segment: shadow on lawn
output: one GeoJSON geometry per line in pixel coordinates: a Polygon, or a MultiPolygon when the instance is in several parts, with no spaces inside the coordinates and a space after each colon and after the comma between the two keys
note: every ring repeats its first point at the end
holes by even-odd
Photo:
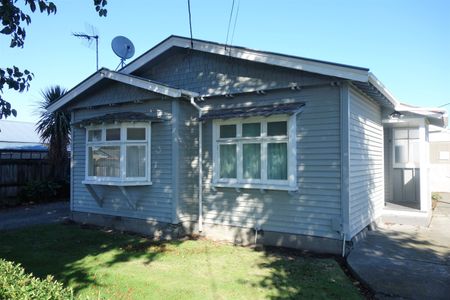
{"type": "Polygon", "coordinates": [[[75,295],[87,288],[101,288],[96,272],[99,267],[110,267],[118,263],[125,262],[136,259],[144,259],[144,263],[149,264],[171,248],[178,246],[185,240],[167,241],[155,241],[135,235],[121,234],[117,232],[102,230],[88,226],[70,225],[47,225],[15,231],[0,232],[0,240],[6,242],[0,244],[0,257],[21,264],[26,270],[41,278],[51,275],[64,284],[73,286],[75,295]],[[99,259],[100,255],[110,252],[107,259],[99,259]]]}
{"type": "Polygon", "coordinates": [[[270,289],[274,293],[268,298],[273,300],[294,299],[360,299],[360,295],[355,289],[348,277],[344,275],[340,266],[336,258],[332,255],[320,255],[298,250],[284,248],[270,247],[266,247],[264,254],[267,260],[259,264],[260,268],[272,270],[269,274],[263,277],[258,284],[258,288],[270,289]]]}

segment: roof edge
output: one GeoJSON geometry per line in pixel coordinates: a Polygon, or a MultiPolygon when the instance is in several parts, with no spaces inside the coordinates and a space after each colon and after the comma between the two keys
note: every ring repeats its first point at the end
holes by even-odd
{"type": "Polygon", "coordinates": [[[121,71],[128,74],[134,72],[166,51],[173,47],[186,48],[191,48],[198,51],[241,59],[259,63],[263,63],[292,69],[352,80],[367,82],[369,69],[341,64],[317,60],[271,52],[257,50],[235,46],[226,46],[223,44],[195,39],[192,40],[192,48],[191,45],[191,39],[173,35],[167,38],[134,60],[119,71],[121,71]]]}
{"type": "Polygon", "coordinates": [[[58,100],[47,108],[50,113],[55,111],[66,105],[78,96],[97,83],[104,79],[108,79],[147,90],[159,94],[174,98],[178,98],[183,96],[188,97],[199,97],[198,93],[172,87],[158,82],[132,75],[120,73],[121,72],[112,71],[106,68],[101,68],[72,89],[58,100]]]}

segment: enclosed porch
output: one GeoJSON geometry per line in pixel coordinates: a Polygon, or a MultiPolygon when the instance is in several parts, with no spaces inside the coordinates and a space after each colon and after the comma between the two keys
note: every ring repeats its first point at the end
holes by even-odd
{"type": "Polygon", "coordinates": [[[382,216],[383,223],[395,223],[427,226],[431,218],[431,194],[429,186],[429,146],[428,141],[429,123],[426,117],[422,117],[407,115],[398,112],[390,113],[387,118],[383,120],[384,140],[385,205],[382,216]]]}

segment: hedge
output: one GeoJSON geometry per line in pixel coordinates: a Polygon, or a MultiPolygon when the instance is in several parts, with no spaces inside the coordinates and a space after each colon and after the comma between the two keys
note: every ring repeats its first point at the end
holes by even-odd
{"type": "Polygon", "coordinates": [[[9,299],[13,300],[16,299],[25,300],[44,299],[49,300],[70,299],[74,298],[72,290],[67,288],[64,288],[62,284],[54,280],[52,276],[48,276],[44,279],[40,279],[35,277],[31,274],[26,273],[24,269],[19,264],[15,264],[6,260],[0,259],[0,299],[9,299]]]}

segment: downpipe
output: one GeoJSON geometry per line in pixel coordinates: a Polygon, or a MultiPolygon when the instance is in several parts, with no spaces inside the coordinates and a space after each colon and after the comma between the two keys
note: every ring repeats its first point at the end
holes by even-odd
{"type": "Polygon", "coordinates": [[[190,104],[198,110],[198,119],[199,117],[198,124],[199,128],[198,126],[199,135],[198,139],[199,143],[198,150],[198,161],[199,175],[198,182],[199,188],[198,186],[199,192],[198,199],[199,203],[198,220],[198,231],[201,232],[203,231],[203,209],[202,196],[203,192],[202,183],[203,172],[202,167],[202,123],[200,119],[202,115],[202,109],[196,102],[195,104],[195,99],[194,97],[190,97],[190,104]]]}

